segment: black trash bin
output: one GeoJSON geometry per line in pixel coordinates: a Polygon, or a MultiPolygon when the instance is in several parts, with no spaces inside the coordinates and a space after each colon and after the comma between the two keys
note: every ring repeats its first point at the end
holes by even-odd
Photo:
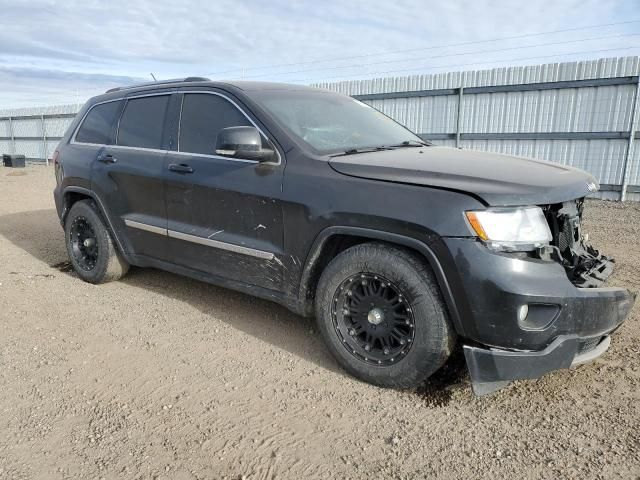
{"type": "Polygon", "coordinates": [[[15,155],[3,154],[3,164],[5,167],[24,168],[25,166],[25,155],[15,155]]]}

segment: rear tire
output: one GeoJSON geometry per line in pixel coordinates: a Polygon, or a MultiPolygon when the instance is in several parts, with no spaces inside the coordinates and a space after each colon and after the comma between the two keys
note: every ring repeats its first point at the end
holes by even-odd
{"type": "Polygon", "coordinates": [[[117,251],[111,236],[92,200],[83,200],[74,203],[65,221],[65,239],[68,255],[73,268],[81,279],[87,282],[97,284],[117,280],[127,273],[129,265],[119,252],[117,251]]]}
{"type": "Polygon", "coordinates": [[[441,367],[450,355],[455,344],[456,336],[450,324],[446,308],[430,268],[419,255],[395,246],[379,243],[366,243],[349,248],[334,258],[321,275],[315,298],[317,325],[331,353],[348,372],[360,379],[384,387],[407,388],[418,386],[441,367]]]}

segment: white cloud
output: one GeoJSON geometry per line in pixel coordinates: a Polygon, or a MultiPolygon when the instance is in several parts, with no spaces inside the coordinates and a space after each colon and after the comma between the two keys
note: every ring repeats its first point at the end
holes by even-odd
{"type": "MultiPolygon", "coordinates": [[[[541,0],[537,1],[477,0],[422,1],[418,0],[378,1],[303,1],[272,0],[268,2],[219,0],[211,2],[183,1],[116,0],[108,2],[90,0],[57,2],[41,0],[19,2],[0,0],[0,75],[0,105],[55,101],[78,90],[85,96],[110,85],[117,79],[150,78],[150,71],[162,78],[204,74],[237,78],[243,74],[265,80],[312,81],[417,67],[425,71],[441,65],[463,68],[470,62],[503,61],[521,57],[621,47],[620,56],[639,52],[621,48],[640,45],[640,37],[621,37],[515,50],[442,57],[446,55],[625,33],[640,33],[640,24],[623,25],[515,40],[344,60],[303,65],[264,69],[254,67],[466,42],[582,26],[640,19],[640,4],[635,0],[541,0]],[[380,61],[390,62],[377,65],[362,65],[380,61]],[[354,64],[354,68],[334,68],[354,64]]],[[[548,61],[570,59],[550,57],[548,61]]],[[[601,56],[614,56],[614,50],[601,56]]]]}

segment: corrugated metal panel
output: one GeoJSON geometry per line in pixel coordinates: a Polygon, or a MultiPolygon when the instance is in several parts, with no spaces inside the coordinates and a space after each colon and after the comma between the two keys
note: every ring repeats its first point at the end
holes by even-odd
{"type": "Polygon", "coordinates": [[[455,130],[457,118],[457,98],[450,96],[435,96],[431,97],[427,97],[403,99],[398,99],[393,101],[383,100],[375,100],[366,102],[375,108],[383,112],[406,126],[411,130],[416,132],[447,133],[455,130]]]}
{"type": "Polygon", "coordinates": [[[62,137],[73,120],[73,118],[45,118],[45,131],[47,137],[62,137]]]}
{"type": "Polygon", "coordinates": [[[636,142],[635,147],[629,160],[630,163],[631,161],[629,178],[628,180],[630,185],[640,185],[640,139],[636,139],[635,142],[636,142]]]}
{"type": "Polygon", "coordinates": [[[10,109],[0,109],[0,117],[13,116],[42,115],[42,114],[49,115],[73,113],[74,115],[80,109],[80,105],[72,104],[67,104],[63,105],[55,105],[49,106],[33,107],[10,109]]]}
{"type": "Polygon", "coordinates": [[[45,158],[42,141],[22,140],[15,140],[15,153],[25,155],[25,157],[32,159],[41,159],[45,158]]]}
{"type": "MultiPolygon", "coordinates": [[[[544,90],[463,94],[461,132],[476,133],[625,132],[629,132],[636,84],[544,90]]],[[[439,89],[465,88],[637,76],[640,72],[640,60],[637,56],[540,65],[508,67],[484,70],[316,84],[316,86],[351,95],[439,89]]],[[[461,147],[550,160],[584,169],[592,173],[601,183],[620,185],[623,179],[623,172],[628,140],[621,139],[564,140],[468,140],[461,143],[461,147]]],[[[383,99],[366,102],[421,134],[453,134],[456,130],[458,103],[458,95],[383,99]]],[[[636,147],[631,159],[629,185],[640,185],[640,146],[636,147]]],[[[455,140],[435,140],[437,144],[455,146],[455,140]]]]}
{"type": "Polygon", "coordinates": [[[43,132],[42,129],[42,123],[40,119],[21,119],[17,118],[13,120],[13,133],[15,137],[42,137],[43,132]]]}
{"type": "MultiPolygon", "coordinates": [[[[584,132],[628,132],[631,125],[631,115],[636,86],[632,84],[545,90],[482,93],[467,93],[463,96],[461,132],[474,134],[584,132]]],[[[640,72],[640,60],[637,56],[529,66],[505,67],[488,70],[457,72],[324,83],[314,85],[350,95],[360,95],[382,93],[510,85],[637,76],[640,72]]],[[[554,139],[520,140],[463,140],[461,147],[550,160],[588,170],[603,184],[621,185],[628,140],[619,139],[558,140],[554,139]]],[[[457,127],[458,95],[441,95],[366,101],[419,134],[454,134],[457,127]]],[[[35,138],[30,140],[16,140],[15,153],[22,153],[31,158],[50,157],[58,140],[41,141],[43,133],[48,137],[61,137],[71,122],[72,118],[45,118],[44,129],[40,118],[25,119],[20,116],[65,114],[78,112],[77,104],[13,110],[0,110],[0,116],[13,116],[13,136],[35,138]]],[[[640,185],[640,145],[636,144],[629,166],[629,185],[640,185]]],[[[0,119],[0,137],[10,137],[9,121],[0,119]]],[[[11,150],[10,142],[0,140],[0,153],[11,150]]],[[[455,140],[437,140],[438,144],[455,147],[455,140]]],[[[608,198],[619,194],[602,193],[608,198]]]]}
{"type": "Polygon", "coordinates": [[[11,142],[8,140],[0,140],[0,156],[4,153],[12,153],[12,149],[11,142]]]}
{"type": "Polygon", "coordinates": [[[10,125],[9,120],[0,120],[0,137],[9,137],[10,135],[10,125]]]}
{"type": "Polygon", "coordinates": [[[0,119],[0,137],[17,137],[13,149],[10,141],[0,139],[0,153],[13,153],[22,154],[31,159],[40,159],[51,158],[59,140],[55,137],[62,137],[73,120],[68,114],[74,114],[79,110],[79,105],[56,105],[56,106],[21,108],[23,109],[0,110],[0,117],[12,117],[11,126],[8,118],[0,119]],[[61,118],[56,116],[61,114],[66,116],[61,118]],[[27,140],[19,137],[32,137],[27,140]],[[42,118],[44,114],[44,125],[42,118]]]}
{"type": "Polygon", "coordinates": [[[400,91],[457,88],[462,85],[466,87],[564,81],[585,79],[619,77],[637,75],[639,68],[639,57],[622,57],[620,58],[606,58],[588,61],[557,63],[529,66],[502,67],[489,70],[483,70],[407,76],[402,77],[379,78],[367,80],[355,80],[336,82],[323,82],[312,85],[320,88],[324,88],[350,95],[354,95],[400,91]]]}
{"type": "MultiPolygon", "coordinates": [[[[617,131],[629,129],[635,86],[631,85],[535,91],[495,93],[468,95],[463,96],[462,131],[478,133],[550,132],[617,131]]],[[[437,97],[454,101],[454,112],[458,97],[437,97]]]]}

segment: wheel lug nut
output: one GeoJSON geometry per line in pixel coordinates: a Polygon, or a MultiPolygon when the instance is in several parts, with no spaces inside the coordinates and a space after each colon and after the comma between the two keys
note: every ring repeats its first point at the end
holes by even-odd
{"type": "Polygon", "coordinates": [[[347,291],[347,294],[350,298],[353,294],[352,291],[348,290],[350,291],[347,291]]]}
{"type": "Polygon", "coordinates": [[[349,329],[349,333],[351,336],[355,335],[355,330],[353,329],[349,329]]]}
{"type": "Polygon", "coordinates": [[[371,349],[370,344],[369,346],[368,344],[364,346],[365,351],[370,351],[370,347],[371,349]]]}
{"type": "Polygon", "coordinates": [[[401,341],[400,339],[400,344],[403,345],[405,344],[405,340],[403,338],[401,341]]]}
{"type": "Polygon", "coordinates": [[[344,314],[342,315],[347,315],[349,314],[349,310],[347,309],[343,309],[342,313],[344,314]]]}
{"type": "Polygon", "coordinates": [[[410,325],[410,320],[406,319],[408,320],[405,321],[406,325],[410,325]]]}
{"type": "Polygon", "coordinates": [[[386,348],[385,347],[384,352],[385,355],[389,354],[389,350],[390,349],[386,348]]]}

